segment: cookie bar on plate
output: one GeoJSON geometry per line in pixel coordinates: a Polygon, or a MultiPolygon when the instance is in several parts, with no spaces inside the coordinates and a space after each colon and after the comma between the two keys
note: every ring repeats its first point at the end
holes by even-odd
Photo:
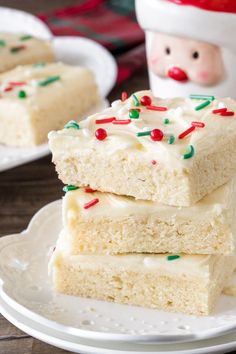
{"type": "MultiPolygon", "coordinates": [[[[236,177],[205,197],[193,206],[188,208],[168,206],[155,202],[150,201],[136,200],[132,197],[120,196],[108,193],[95,192],[89,188],[84,188],[68,191],[63,199],[63,220],[66,231],[67,240],[71,254],[86,253],[106,254],[127,253],[163,253],[212,254],[235,254],[236,242],[236,177]]],[[[74,188],[67,185],[66,190],[74,188]]]]}
{"type": "Polygon", "coordinates": [[[157,201],[168,205],[181,206],[190,206],[228,181],[236,173],[236,121],[235,116],[236,102],[228,98],[220,99],[210,96],[202,96],[194,95],[188,98],[161,99],[153,96],[150,91],[140,91],[126,99],[115,101],[110,108],[106,109],[102,112],[91,116],[80,123],[80,130],[66,129],[50,134],[50,145],[55,165],[61,179],[66,184],[71,184],[79,186],[89,186],[100,191],[132,196],[138,199],[157,201]]]}
{"type": "Polygon", "coordinates": [[[51,62],[55,60],[55,58],[50,42],[36,38],[30,35],[17,33],[19,34],[8,33],[2,32],[0,35],[0,73],[14,68],[19,65],[32,64],[38,62],[51,62]]]}
{"type": "Polygon", "coordinates": [[[62,232],[51,260],[50,267],[52,271],[54,287],[57,292],[73,295],[128,304],[161,309],[171,311],[178,311],[189,314],[202,315],[208,315],[211,311],[224,286],[233,272],[235,261],[233,256],[197,255],[143,254],[102,255],[71,255],[67,249],[67,243],[62,232]]]}
{"type": "Polygon", "coordinates": [[[82,67],[66,65],[62,63],[51,63],[49,64],[40,64],[25,66],[20,66],[13,70],[0,75],[0,143],[12,146],[31,146],[40,144],[46,142],[48,132],[53,129],[61,129],[68,120],[68,116],[72,119],[78,119],[88,111],[93,106],[98,103],[99,97],[93,74],[87,69],[82,67]]]}

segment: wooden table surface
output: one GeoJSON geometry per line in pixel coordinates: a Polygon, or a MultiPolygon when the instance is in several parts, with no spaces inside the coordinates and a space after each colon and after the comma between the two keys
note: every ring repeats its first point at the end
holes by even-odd
{"type": "MultiPolygon", "coordinates": [[[[33,215],[42,207],[48,203],[62,197],[62,184],[58,179],[53,165],[51,162],[51,155],[41,159],[4,172],[0,174],[0,236],[21,232],[28,224],[33,215]]],[[[0,315],[0,354],[64,354],[69,352],[51,346],[39,341],[24,333],[11,324],[0,315]]],[[[0,0],[0,6],[6,6],[16,8],[30,12],[35,13],[78,3],[78,1],[68,0],[33,1],[31,0],[0,0]]],[[[139,89],[148,88],[147,72],[143,71],[128,81],[114,89],[108,97],[110,101],[119,98],[122,91],[125,90],[129,93],[139,89]]]]}
{"type": "MultiPolygon", "coordinates": [[[[62,184],[58,179],[53,165],[51,162],[51,155],[41,159],[7,171],[0,174],[0,236],[20,232],[25,229],[32,216],[42,207],[46,204],[62,197],[62,184]]],[[[31,337],[21,331],[11,324],[0,315],[0,354],[65,354],[69,352],[53,347],[31,337]]],[[[52,0],[48,1],[16,0],[0,0],[0,6],[6,6],[19,9],[30,12],[35,13],[78,3],[78,0],[52,0]]],[[[148,88],[148,80],[146,70],[145,70],[121,85],[113,89],[108,98],[111,101],[120,97],[120,93],[125,89],[129,94],[136,90],[148,88]]]]}

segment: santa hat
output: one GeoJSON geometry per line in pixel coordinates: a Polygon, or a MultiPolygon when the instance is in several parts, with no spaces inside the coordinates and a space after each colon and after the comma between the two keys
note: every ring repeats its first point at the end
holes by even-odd
{"type": "Polygon", "coordinates": [[[204,41],[224,47],[227,47],[236,51],[236,41],[235,37],[236,33],[236,1],[232,0],[145,0],[136,0],[136,11],[139,24],[146,30],[150,30],[183,37],[188,37],[192,39],[204,41]]]}

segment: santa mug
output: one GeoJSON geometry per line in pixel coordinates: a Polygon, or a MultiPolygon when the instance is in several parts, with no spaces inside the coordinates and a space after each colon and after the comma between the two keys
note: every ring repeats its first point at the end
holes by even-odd
{"type": "Polygon", "coordinates": [[[236,99],[236,0],[136,0],[136,10],[138,22],[145,31],[146,37],[146,47],[149,77],[151,89],[159,97],[184,96],[194,93],[222,96],[230,96],[236,99]]]}

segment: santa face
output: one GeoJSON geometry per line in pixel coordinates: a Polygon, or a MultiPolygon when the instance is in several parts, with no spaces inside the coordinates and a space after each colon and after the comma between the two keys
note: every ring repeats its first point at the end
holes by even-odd
{"type": "Polygon", "coordinates": [[[212,86],[216,85],[224,79],[224,68],[222,56],[220,48],[218,46],[200,41],[192,40],[159,33],[153,33],[150,51],[148,55],[148,62],[150,70],[156,75],[163,78],[167,78],[184,83],[190,81],[202,86],[212,86]]]}

